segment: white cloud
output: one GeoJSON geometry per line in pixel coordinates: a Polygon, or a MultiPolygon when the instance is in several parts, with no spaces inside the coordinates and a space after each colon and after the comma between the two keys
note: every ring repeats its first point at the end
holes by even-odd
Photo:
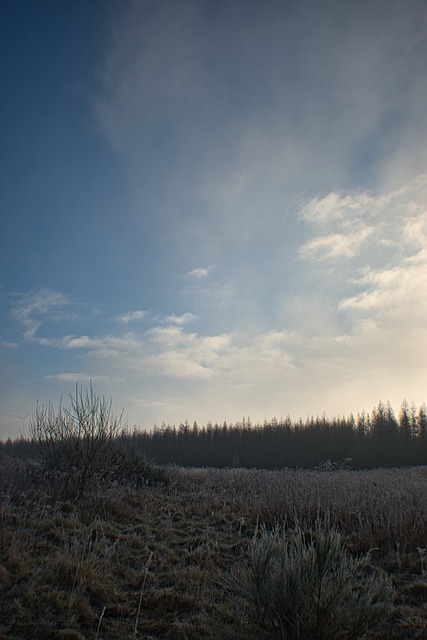
{"type": "Polygon", "coordinates": [[[212,367],[206,362],[201,361],[193,350],[180,349],[178,350],[164,351],[159,353],[146,356],[141,362],[141,366],[147,366],[154,374],[181,379],[192,379],[197,380],[210,379],[214,374],[212,367]]]}
{"type": "Polygon", "coordinates": [[[75,350],[79,349],[86,350],[91,353],[101,351],[112,353],[130,352],[138,347],[139,343],[138,339],[134,333],[129,332],[123,335],[108,335],[100,337],[93,336],[65,336],[61,338],[46,339],[39,342],[45,346],[52,346],[68,350],[75,350]]]}
{"type": "Polygon", "coordinates": [[[388,260],[398,261],[425,246],[427,223],[427,173],[396,189],[384,194],[363,193],[352,196],[334,193],[311,202],[301,208],[301,216],[308,227],[313,229],[315,235],[300,246],[300,256],[307,259],[352,258],[365,251],[364,261],[375,262],[379,254],[378,247],[394,249],[394,254],[388,254],[388,260]],[[331,232],[325,234],[322,228],[328,227],[331,232]],[[368,249],[372,254],[367,254],[368,249]]]}
{"type": "Polygon", "coordinates": [[[173,314],[167,317],[166,320],[168,322],[175,325],[182,326],[189,323],[193,322],[197,320],[197,316],[190,312],[186,312],[186,313],[176,316],[178,315],[173,314]]]}
{"type": "Polygon", "coordinates": [[[318,225],[324,225],[347,219],[353,213],[359,216],[361,212],[366,212],[374,203],[373,199],[366,192],[356,196],[343,196],[337,192],[333,192],[322,198],[317,197],[312,199],[305,205],[301,208],[301,216],[303,220],[309,223],[314,223],[318,225]]]}
{"type": "Polygon", "coordinates": [[[197,280],[201,280],[207,277],[211,272],[213,268],[212,266],[208,267],[202,267],[196,268],[190,271],[186,274],[189,278],[197,280]]]}
{"type": "MultiPolygon", "coordinates": [[[[49,328],[49,322],[70,310],[70,300],[63,294],[45,289],[22,298],[13,311],[28,341],[61,351],[62,369],[100,378],[108,371],[121,393],[125,386],[131,405],[176,422],[179,411],[198,419],[228,419],[247,412],[260,419],[273,414],[357,410],[378,399],[406,395],[408,388],[421,395],[427,381],[421,368],[426,350],[427,190],[425,132],[427,128],[424,0],[414,0],[410,8],[400,2],[329,3],[328,12],[315,0],[296,4],[291,12],[285,3],[267,3],[260,12],[252,5],[242,13],[242,3],[221,3],[212,21],[207,4],[187,0],[182,4],[129,2],[111,27],[110,49],[100,67],[101,91],[93,103],[102,131],[123,162],[132,210],[137,212],[131,228],[160,234],[171,273],[163,272],[185,289],[174,292],[174,300],[160,302],[171,314],[148,317],[143,310],[122,312],[113,334],[103,335],[101,324],[63,330],[58,338],[49,328]],[[150,224],[140,212],[151,210],[152,202],[157,205],[150,224]],[[183,295],[188,313],[172,313],[183,308],[183,295]],[[135,331],[122,333],[130,324],[135,331]]],[[[56,379],[66,384],[76,374],[60,373],[56,379]]]]}
{"type": "Polygon", "coordinates": [[[134,310],[136,311],[132,311],[120,314],[117,319],[120,322],[127,324],[131,322],[139,321],[143,320],[146,316],[147,312],[143,310],[134,310]]]}
{"type": "MultiPolygon", "coordinates": [[[[46,340],[46,346],[68,352],[78,352],[81,369],[45,374],[44,381],[64,384],[87,383],[91,380],[125,410],[131,422],[138,424],[143,414],[149,427],[164,420],[175,423],[187,417],[202,422],[210,420],[236,420],[247,414],[255,420],[291,413],[295,417],[309,413],[346,413],[373,406],[380,396],[398,403],[405,395],[418,401],[423,378],[420,370],[427,355],[425,319],[426,307],[425,285],[418,278],[408,290],[415,273],[410,271],[378,272],[366,274],[359,286],[372,287],[372,302],[364,307],[363,300],[342,299],[340,313],[352,316],[348,332],[340,332],[335,325],[324,324],[317,333],[301,325],[300,330],[277,329],[252,333],[237,330],[233,333],[204,335],[188,331],[185,325],[156,326],[138,333],[100,336],[67,336],[46,340]],[[414,316],[418,289],[420,285],[421,306],[417,323],[414,316]],[[391,296],[391,304],[385,306],[384,297],[391,296]],[[402,371],[407,382],[402,385],[402,371]],[[413,395],[407,393],[410,384],[413,395]]],[[[313,307],[313,328],[316,324],[316,311],[313,307]]]]}
{"type": "MultiPolygon", "coordinates": [[[[115,332],[102,334],[101,314],[80,333],[57,335],[59,322],[49,323],[53,317],[66,319],[71,303],[67,295],[47,289],[21,297],[12,314],[28,339],[50,354],[54,349],[62,360],[59,374],[55,363],[43,371],[44,381],[65,384],[92,379],[122,404],[136,424],[146,412],[148,423],[185,419],[211,420],[236,420],[246,414],[259,421],[272,415],[316,413],[346,413],[373,406],[380,397],[399,403],[404,396],[419,403],[425,400],[427,335],[427,177],[421,176],[393,190],[352,194],[334,192],[334,198],[325,197],[325,215],[302,215],[305,236],[298,248],[299,256],[290,273],[279,272],[273,286],[263,265],[257,282],[256,270],[224,271],[211,278],[186,277],[183,287],[197,289],[197,308],[186,313],[150,316],[150,325],[133,323],[131,331],[124,331],[133,320],[145,319],[139,311],[123,313],[115,332]],[[207,324],[213,315],[231,317],[227,330],[217,321],[207,324]],[[276,304],[276,315],[261,316],[266,303],[276,304]],[[296,278],[294,287],[280,288],[281,279],[296,278]],[[270,286],[273,295],[263,297],[270,286]]],[[[322,198],[315,203],[322,213],[322,198]]]]}
{"type": "Polygon", "coordinates": [[[375,230],[371,227],[365,227],[357,233],[345,234],[340,234],[336,233],[317,237],[308,241],[301,246],[299,252],[301,257],[313,259],[330,259],[346,257],[350,258],[355,256],[365,241],[375,230]]]}
{"type": "Polygon", "coordinates": [[[407,330],[421,319],[424,323],[427,317],[427,249],[417,255],[415,260],[409,258],[399,265],[390,269],[370,270],[357,282],[365,289],[358,295],[343,299],[340,304],[340,310],[368,313],[375,316],[400,318],[405,321],[405,329],[407,330]]]}
{"type": "Polygon", "coordinates": [[[423,175],[393,190],[350,195],[346,192],[316,200],[309,215],[303,215],[305,230],[313,236],[301,244],[299,251],[301,263],[299,290],[291,296],[284,296],[280,309],[288,328],[294,330],[286,333],[286,352],[295,368],[292,376],[285,378],[296,399],[302,400],[302,389],[306,388],[311,398],[306,404],[335,413],[352,405],[355,410],[375,404],[380,397],[399,403],[405,396],[420,403],[425,400],[425,386],[427,382],[424,364],[427,357],[427,176],[423,175]]]}
{"type": "MultiPolygon", "coordinates": [[[[426,70],[421,66],[425,36],[420,29],[421,2],[404,13],[396,2],[382,4],[377,16],[369,3],[337,5],[325,13],[317,2],[302,3],[289,12],[283,3],[270,3],[261,11],[241,11],[241,3],[224,3],[216,15],[222,36],[220,42],[205,5],[188,0],[178,12],[173,3],[158,4],[149,12],[143,3],[130,2],[111,27],[111,45],[101,66],[101,90],[95,100],[95,109],[103,134],[120,156],[133,188],[132,199],[136,211],[146,210],[146,198],[154,193],[164,248],[186,283],[186,305],[199,319],[198,329],[219,333],[253,321],[261,332],[281,324],[276,307],[287,302],[287,291],[306,278],[300,258],[313,261],[322,275],[345,257],[358,277],[357,258],[366,252],[394,252],[400,236],[381,233],[381,224],[388,230],[384,197],[402,181],[398,165],[407,149],[406,137],[415,128],[419,135],[411,137],[410,156],[418,158],[417,171],[422,171],[427,112],[422,110],[426,70]],[[388,181],[391,163],[394,176],[381,198],[381,188],[388,181]],[[310,237],[303,237],[301,219],[310,229],[310,237]],[[303,194],[306,204],[296,213],[303,194]],[[160,174],[151,168],[162,166],[160,174]]],[[[355,290],[336,292],[335,297],[350,297],[355,290]]]]}

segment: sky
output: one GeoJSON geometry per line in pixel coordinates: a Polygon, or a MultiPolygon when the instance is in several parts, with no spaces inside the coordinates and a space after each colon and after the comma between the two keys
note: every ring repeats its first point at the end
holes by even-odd
{"type": "Polygon", "coordinates": [[[82,384],[113,400],[113,410],[132,425],[148,429],[163,423],[261,421],[274,417],[343,416],[371,410],[381,399],[398,410],[403,399],[421,406],[427,399],[427,7],[426,0],[121,0],[6,0],[2,5],[0,49],[2,96],[0,103],[0,439],[25,434],[36,403],[56,405],[82,384]]]}

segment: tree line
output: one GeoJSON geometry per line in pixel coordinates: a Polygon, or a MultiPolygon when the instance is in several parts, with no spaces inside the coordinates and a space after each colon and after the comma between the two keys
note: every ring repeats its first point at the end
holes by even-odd
{"type": "MultiPolygon", "coordinates": [[[[397,416],[389,403],[379,402],[370,414],[365,412],[347,417],[329,418],[325,416],[294,421],[290,417],[253,424],[248,418],[236,423],[209,424],[202,426],[185,421],[177,427],[163,423],[160,427],[156,426],[150,431],[127,430],[116,436],[123,446],[139,451],[149,459],[160,465],[172,464],[197,467],[238,467],[271,469],[287,467],[300,468],[335,468],[341,466],[358,469],[420,465],[427,464],[427,408],[425,404],[418,409],[404,401],[397,416]]],[[[0,449],[4,454],[26,456],[31,446],[31,441],[21,436],[20,440],[0,442],[0,449]]]]}
{"type": "Polygon", "coordinates": [[[186,420],[177,427],[164,424],[150,431],[134,433],[128,436],[145,455],[159,464],[173,463],[181,466],[252,467],[271,469],[286,467],[306,468],[344,466],[356,469],[418,465],[427,464],[427,409],[425,405],[418,409],[403,401],[397,418],[390,404],[379,403],[370,414],[363,412],[354,417],[329,419],[325,416],[294,421],[289,416],[285,419],[273,419],[262,424],[252,424],[248,418],[234,424],[209,424],[201,427],[195,422],[192,426],[186,420]]]}

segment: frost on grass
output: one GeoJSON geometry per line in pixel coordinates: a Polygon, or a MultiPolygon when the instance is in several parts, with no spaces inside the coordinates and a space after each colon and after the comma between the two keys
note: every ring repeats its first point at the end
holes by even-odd
{"type": "Polygon", "coordinates": [[[264,628],[277,632],[277,637],[292,640],[349,640],[362,637],[379,623],[385,623],[390,612],[391,586],[385,574],[371,566],[369,553],[354,558],[346,550],[340,534],[328,519],[318,518],[312,531],[306,532],[298,525],[290,533],[285,527],[277,525],[269,532],[265,526],[258,527],[250,544],[247,564],[237,572],[229,583],[231,590],[244,599],[253,618],[264,628]]]}

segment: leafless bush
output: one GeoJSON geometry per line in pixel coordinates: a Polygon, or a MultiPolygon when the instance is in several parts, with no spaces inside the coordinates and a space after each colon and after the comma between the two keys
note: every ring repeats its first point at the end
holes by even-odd
{"type": "Polygon", "coordinates": [[[34,470],[41,486],[55,496],[67,499],[80,497],[90,488],[94,488],[101,483],[127,484],[137,487],[146,484],[169,484],[171,477],[170,471],[149,462],[126,437],[121,437],[125,428],[121,415],[119,419],[113,415],[111,402],[94,393],[92,385],[85,390],[77,385],[74,395],[69,395],[70,403],[65,408],[61,402],[57,411],[52,404],[37,406],[30,423],[30,437],[38,464],[34,470]]]}
{"type": "Polygon", "coordinates": [[[42,465],[52,476],[60,479],[65,493],[81,496],[94,481],[105,472],[113,442],[123,428],[122,417],[116,418],[112,411],[112,402],[94,393],[92,385],[86,390],[76,385],[75,393],[69,395],[70,401],[69,405],[64,407],[61,402],[57,411],[50,402],[48,406],[38,405],[31,419],[29,430],[32,442],[36,444],[36,451],[42,465]]]}

